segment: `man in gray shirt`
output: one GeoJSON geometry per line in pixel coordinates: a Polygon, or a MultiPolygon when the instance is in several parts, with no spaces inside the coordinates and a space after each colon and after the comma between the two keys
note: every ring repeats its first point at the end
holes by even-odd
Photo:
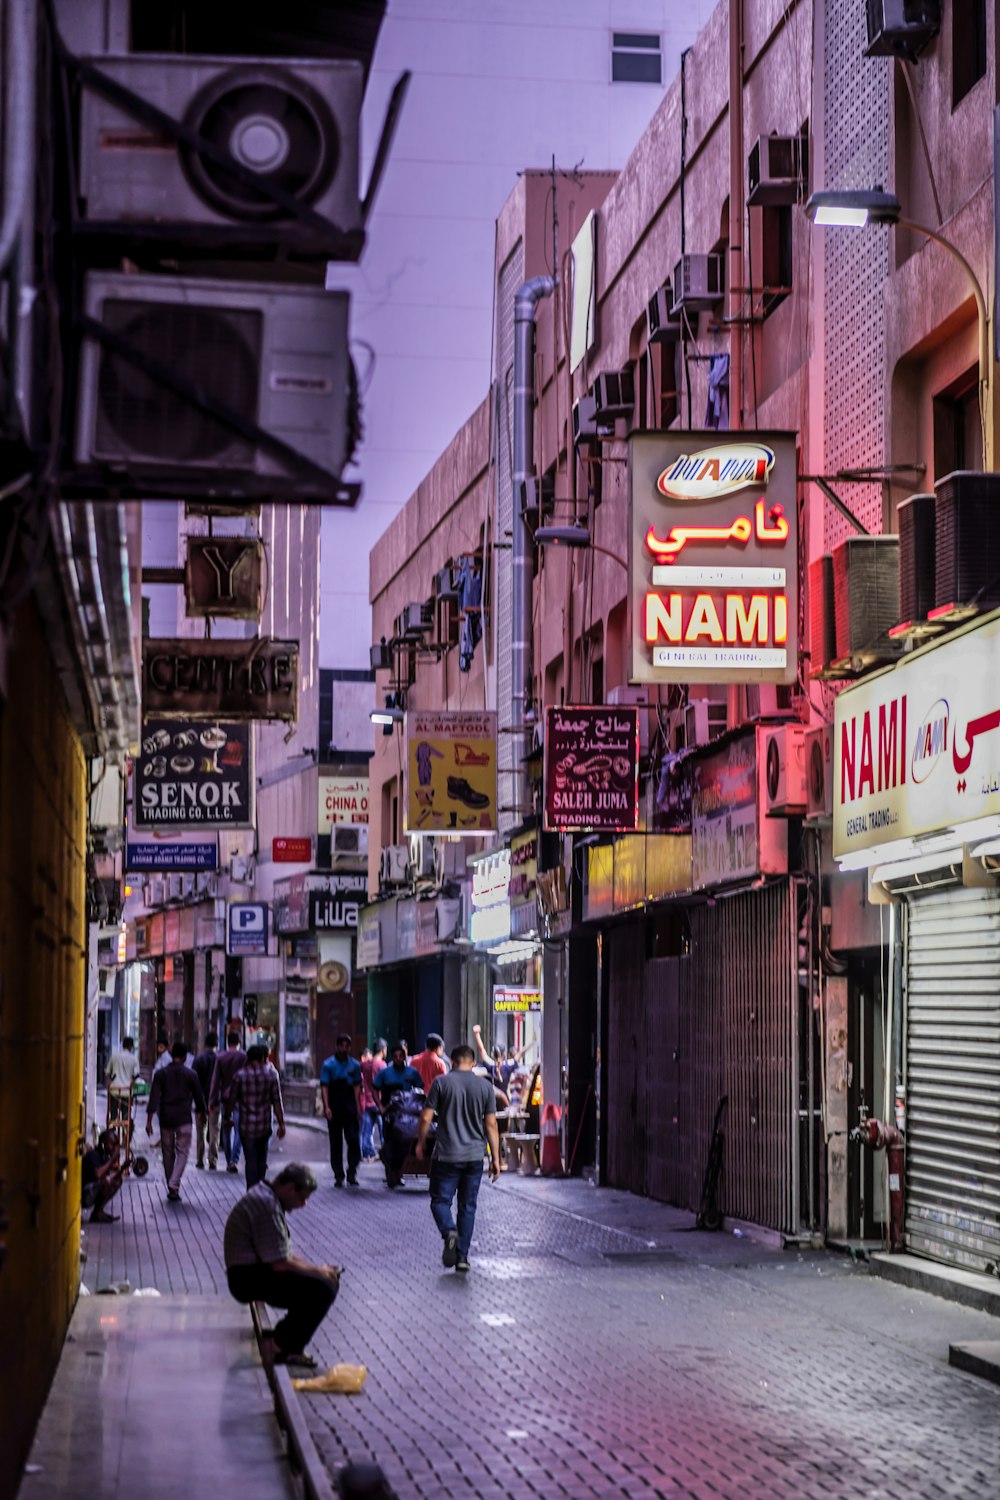
{"type": "Polygon", "coordinates": [[[445,1267],[467,1272],[484,1156],[488,1142],[490,1149],[489,1177],[495,1182],[499,1174],[499,1139],[494,1088],[491,1081],[474,1073],[475,1055],[471,1047],[462,1045],[451,1051],[452,1071],[433,1080],[420,1121],[416,1151],[417,1160],[423,1160],[431,1122],[437,1113],[438,1125],[430,1171],[431,1211],[444,1241],[442,1260],[445,1267]],[[451,1209],[457,1192],[458,1202],[457,1225],[451,1209]]]}

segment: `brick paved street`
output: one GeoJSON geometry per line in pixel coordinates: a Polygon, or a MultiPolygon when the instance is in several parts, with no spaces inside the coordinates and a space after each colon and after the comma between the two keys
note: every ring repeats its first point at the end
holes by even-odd
{"type": "MultiPolygon", "coordinates": [[[[370,1373],[361,1397],[303,1396],[316,1443],[332,1473],[349,1458],[378,1458],[401,1497],[597,1497],[601,1496],[770,1497],[885,1500],[994,1495],[1000,1470],[1000,1389],[947,1366],[948,1342],[996,1337],[996,1322],[986,1315],[870,1277],[867,1268],[822,1253],[773,1251],[744,1236],[694,1234],[687,1214],[576,1184],[505,1179],[495,1190],[484,1184],[469,1278],[444,1271],[425,1195],[413,1185],[390,1195],[377,1168],[364,1167],[358,1191],[334,1191],[322,1135],[294,1129],[271,1164],[299,1157],[318,1162],[321,1187],[309,1206],[291,1220],[296,1247],[305,1255],[346,1265],[342,1294],[315,1347],[322,1362],[363,1361],[370,1373]]],[[[148,1178],[127,1184],[121,1224],[89,1231],[85,1280],[92,1289],[119,1279],[169,1292],[225,1293],[220,1266],[221,1227],[243,1179],[188,1169],[181,1206],[166,1203],[156,1154],[148,1178]]]]}

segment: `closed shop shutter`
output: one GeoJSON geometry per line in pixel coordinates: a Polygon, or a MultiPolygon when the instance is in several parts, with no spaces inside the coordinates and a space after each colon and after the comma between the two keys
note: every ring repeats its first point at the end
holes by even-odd
{"type": "Polygon", "coordinates": [[[1000,892],[959,887],[910,899],[907,923],[907,1049],[906,1236],[909,1249],[942,1261],[981,1271],[1000,1262],[1000,892]]]}

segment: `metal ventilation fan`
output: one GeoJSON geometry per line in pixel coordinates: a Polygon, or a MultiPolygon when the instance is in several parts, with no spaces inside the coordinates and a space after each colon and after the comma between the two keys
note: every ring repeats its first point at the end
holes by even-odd
{"type": "MultiPolygon", "coordinates": [[[[104,325],[127,342],[140,354],[147,353],[199,387],[209,399],[221,401],[249,420],[256,419],[261,316],[253,311],[124,301],[108,301],[104,311],[104,325]]],[[[106,351],[100,361],[95,449],[98,456],[113,458],[121,455],[186,464],[219,463],[240,468],[252,463],[255,449],[207,413],[182,399],[118,356],[106,351]]]]}
{"type": "MultiPolygon", "coordinates": [[[[305,79],[285,70],[235,67],[214,77],[189,103],[184,122],[266,182],[304,203],[314,204],[331,184],[340,162],[341,140],[334,116],[322,96],[305,79]]],[[[185,176],[200,198],[224,216],[241,221],[272,222],[285,218],[284,210],[198,153],[184,147],[180,153],[185,176]]]]}
{"type": "Polygon", "coordinates": [[[881,652],[889,645],[888,632],[899,620],[899,538],[894,535],[848,537],[833,553],[835,597],[836,647],[837,658],[881,652]]]}
{"type": "Polygon", "coordinates": [[[956,471],[936,483],[935,530],[935,609],[951,605],[976,605],[983,610],[1000,604],[1000,528],[997,524],[997,507],[1000,496],[1000,478],[997,474],[972,471],[956,471]]]}
{"type": "Polygon", "coordinates": [[[935,496],[931,493],[913,495],[899,505],[897,514],[900,543],[900,620],[909,623],[925,620],[935,603],[935,496]]]}

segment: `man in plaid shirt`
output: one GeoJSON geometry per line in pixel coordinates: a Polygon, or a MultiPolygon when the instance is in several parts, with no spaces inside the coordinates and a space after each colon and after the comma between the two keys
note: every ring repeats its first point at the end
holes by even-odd
{"type": "Polygon", "coordinates": [[[286,1134],[279,1079],[276,1071],[268,1060],[267,1048],[260,1043],[247,1049],[247,1066],[236,1074],[230,1094],[229,1112],[238,1111],[240,1140],[243,1147],[247,1188],[252,1188],[266,1177],[268,1158],[268,1145],[271,1134],[272,1110],[277,1121],[277,1133],[279,1140],[286,1134]]]}

